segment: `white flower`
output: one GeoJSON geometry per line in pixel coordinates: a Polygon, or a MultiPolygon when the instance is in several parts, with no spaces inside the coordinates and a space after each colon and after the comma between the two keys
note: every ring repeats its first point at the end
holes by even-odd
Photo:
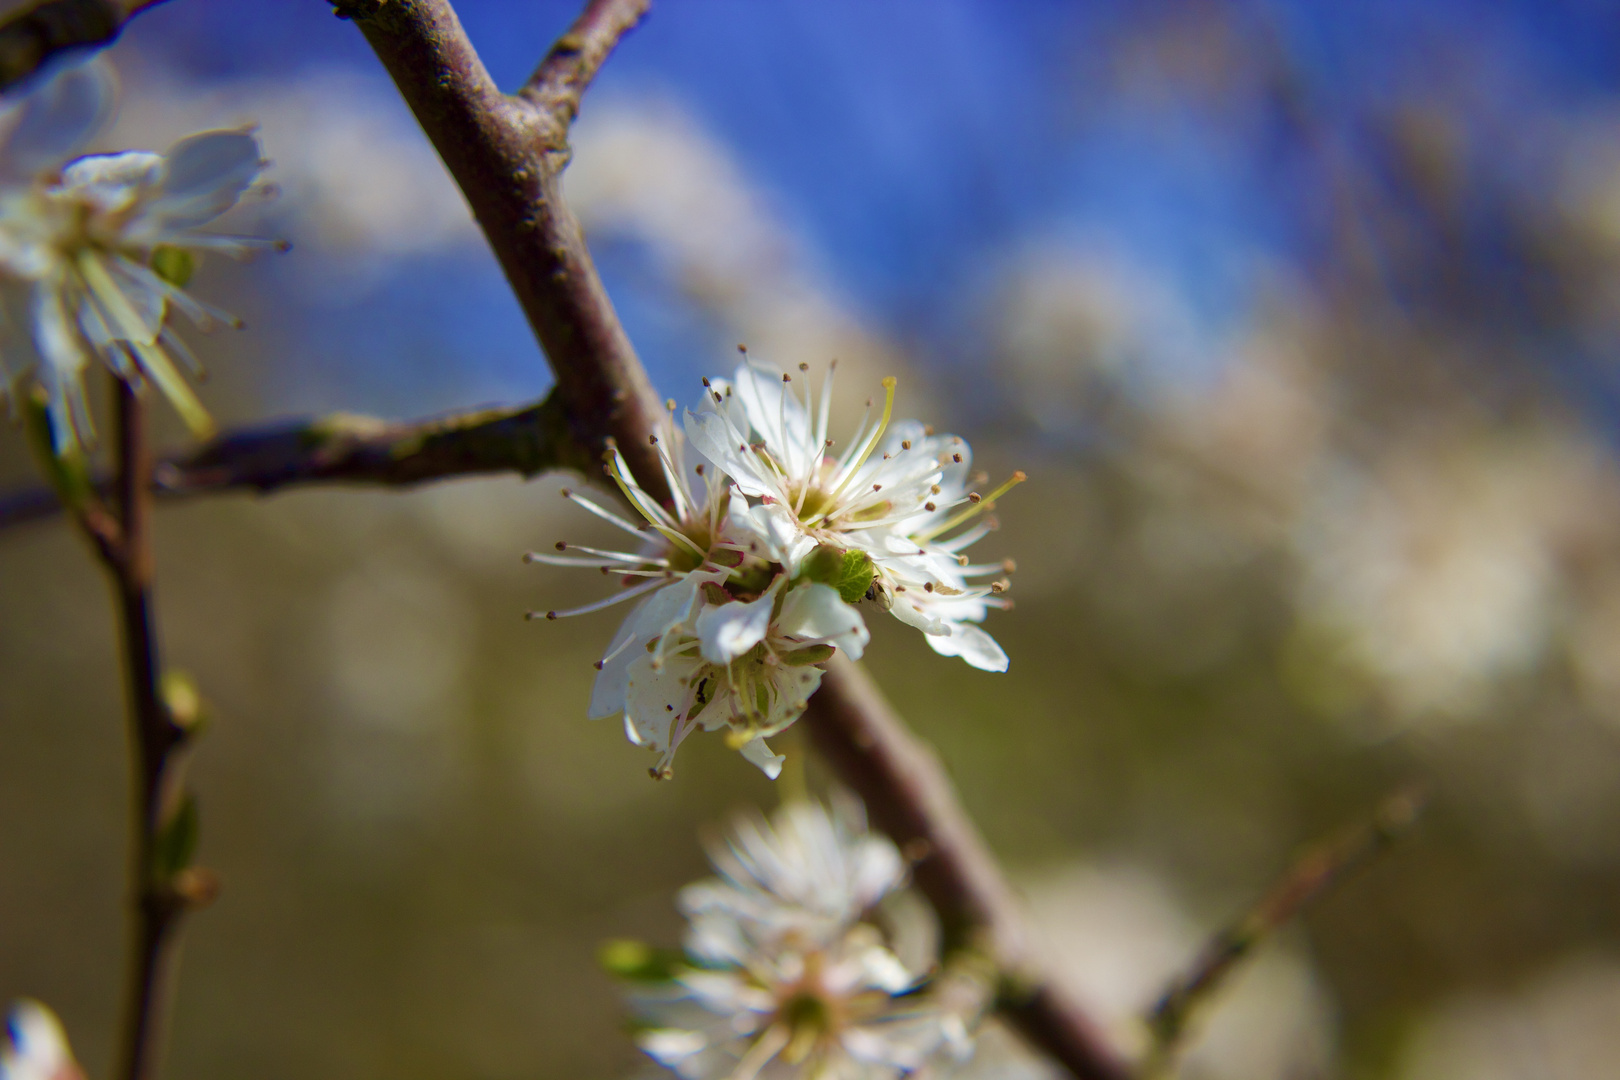
{"type": "Polygon", "coordinates": [[[968,489],[972,453],[962,438],[936,435],[922,424],[907,421],[891,425],[895,379],[884,379],[885,402],[875,427],[865,420],[841,458],[827,456],[832,375],[823,384],[819,404],[799,400],[792,375],[750,360],[738,367],[732,383],[706,380],[710,398],[706,408],[685,415],[687,438],[754,503],[735,517],[737,529],[752,531],[771,556],[796,576],[817,547],[863,551],[877,563],[873,595],[903,621],[924,631],[935,650],[989,671],[1006,671],[1008,657],[988,634],[976,626],[993,606],[1004,606],[1005,581],[974,584],[973,579],[1007,573],[1011,564],[970,565],[962,551],[993,527],[983,520],[952,537],[946,535],[972,521],[1024,476],[1020,472],[986,499],[968,489]]]}
{"type": "Polygon", "coordinates": [[[845,1080],[889,1080],[921,1069],[944,1051],[960,1055],[968,1044],[964,1021],[923,993],[923,982],[885,945],[882,932],[862,916],[903,878],[900,856],[886,839],[867,835],[858,808],[830,815],[818,804],[784,806],[768,824],[748,818],[735,827],[727,849],[713,857],[723,877],[693,884],[681,893],[681,904],[692,923],[686,941],[687,962],[676,966],[669,981],[642,988],[633,998],[643,1025],[637,1042],[652,1058],[686,1080],[785,1080],[799,1076],[845,1080]]]}
{"type": "Polygon", "coordinates": [[[644,642],[642,648],[611,652],[598,684],[611,675],[611,689],[599,698],[593,693],[592,717],[623,712],[630,740],[661,752],[652,774],[667,778],[678,746],[692,731],[726,729],[728,743],[773,779],[779,774],[783,760],[763,741],[795,722],[822,678],[822,666],[838,648],[858,660],[869,637],[860,615],[829,586],[805,581],[785,590],[786,576],[780,574],[764,592],[752,600],[731,600],[715,580],[702,580],[691,593],[699,606],[680,621],[671,621],[688,595],[683,589],[666,607],[638,622],[629,640],[644,642]]]}
{"type": "Polygon", "coordinates": [[[74,1059],[59,1021],[47,1007],[35,1001],[23,999],[14,1004],[7,1018],[7,1042],[0,1050],[0,1080],[83,1080],[83,1073],[74,1059]]]}
{"type": "Polygon", "coordinates": [[[84,156],[63,164],[40,162],[37,147],[18,144],[37,138],[66,153],[89,135],[100,115],[79,107],[80,130],[45,132],[42,119],[27,107],[10,134],[4,156],[38,165],[35,175],[9,181],[0,192],[0,276],[28,309],[31,349],[12,343],[6,351],[20,356],[46,390],[58,451],[80,445],[93,434],[82,381],[93,356],[133,385],[154,382],[197,435],[212,431],[210,418],[176,366],[176,359],[196,373],[196,359],[167,323],[171,306],[203,330],[237,321],[189,296],[182,287],[197,254],[210,251],[240,257],[274,242],[198,230],[238,203],[265,166],[256,137],[246,131],[211,131],[184,138],[163,155],[141,152],[84,156]]]}
{"type": "Polygon", "coordinates": [[[636,483],[618,449],[608,452],[608,472],[648,524],[640,528],[609,510],[568,490],[565,496],[642,540],[639,553],[619,552],[560,542],[558,554],[530,553],[530,561],[590,568],[618,576],[624,587],[610,598],[569,611],[546,612],[551,619],[592,611],[649,593],[624,621],[598,665],[589,714],[593,719],[623,715],[629,741],[660,753],[652,775],[668,777],[676,749],[693,730],[728,728],[728,741],[771,777],[778,775],[782,761],[763,740],[797,719],[820,680],[824,663],[838,647],[858,659],[869,637],[859,614],[827,586],[805,581],[788,588],[788,578],[760,556],[758,538],[735,523],[746,502],[714,467],[687,452],[675,431],[656,441],[672,493],[671,508],[662,507],[636,483]]]}

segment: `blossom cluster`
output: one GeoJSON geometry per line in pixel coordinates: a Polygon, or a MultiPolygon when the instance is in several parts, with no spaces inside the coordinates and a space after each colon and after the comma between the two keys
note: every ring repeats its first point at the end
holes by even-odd
{"type": "Polygon", "coordinates": [[[924,632],[935,651],[988,671],[1005,671],[1008,656],[978,624],[992,607],[1003,607],[1010,562],[973,564],[963,552],[994,526],[982,513],[1023,474],[985,497],[972,490],[971,452],[963,440],[910,421],[892,422],[896,380],[885,378],[882,410],[874,421],[871,408],[840,456],[829,436],[833,375],[830,368],[817,395],[810,392],[804,364],[796,376],[745,354],[732,379],[705,379],[702,400],[653,438],[670,498],[662,503],[637,482],[618,448],[609,450],[605,470],[644,521],[639,525],[573,490],[564,495],[640,540],[636,551],[624,552],[558,542],[558,553],[532,552],[530,561],[594,569],[619,579],[621,590],[600,602],[546,617],[580,614],[639,597],[600,661],[590,704],[591,718],[623,717],[629,740],[659,753],[652,775],[668,777],[676,750],[692,731],[725,729],[728,742],[774,779],[783,761],[765,742],[800,716],[836,651],[858,660],[870,638],[858,604],[867,601],[924,632]]]}
{"type": "Polygon", "coordinates": [[[969,1055],[968,1018],[949,1006],[891,950],[872,914],[880,901],[904,882],[904,863],[892,842],[867,832],[859,803],[837,802],[831,812],[815,802],[784,805],[768,822],[753,816],[737,820],[725,844],[710,852],[718,876],[683,888],[677,903],[689,922],[681,954],[666,958],[633,943],[616,943],[604,954],[610,968],[632,980],[631,1005],[636,1014],[638,1045],[654,1060],[684,1080],[784,1080],[801,1075],[836,1080],[887,1080],[969,1055]]]}
{"type": "Polygon", "coordinates": [[[277,244],[269,240],[201,231],[253,189],[265,165],[257,139],[248,131],[209,131],[183,138],[163,155],[141,151],[75,156],[107,118],[112,100],[111,76],[94,64],[64,72],[0,118],[0,300],[15,318],[6,323],[0,353],[13,397],[28,375],[45,391],[56,452],[79,450],[94,434],[83,385],[87,370],[96,359],[132,386],[154,383],[196,435],[212,431],[210,418],[181,372],[201,373],[196,359],[168,322],[172,310],[202,329],[238,323],[184,290],[199,253],[215,252],[237,257],[277,244]]]}

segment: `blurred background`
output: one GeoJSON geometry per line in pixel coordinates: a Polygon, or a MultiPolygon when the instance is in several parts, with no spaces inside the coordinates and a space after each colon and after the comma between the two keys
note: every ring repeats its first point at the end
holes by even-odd
{"type": "MultiPolygon", "coordinates": [[[[1197,1036],[1183,1075],[1211,1080],[1599,1078],[1620,1058],[1620,17],[1607,2],[1035,0],[709,0],[659,4],[587,94],[567,183],[613,296],[662,393],[691,402],[700,376],[729,371],[738,341],[778,364],[838,360],[852,399],[899,375],[901,411],[967,436],[989,472],[1029,471],[981,552],[1017,558],[1016,610],[989,619],[1013,666],[1000,677],[933,655],[914,631],[875,617],[869,665],[918,731],[937,745],[986,835],[1020,885],[1064,979],[1132,1046],[1136,1017],[1209,933],[1253,901],[1305,843],[1359,819],[1400,784],[1426,784],[1432,807],[1414,835],[1265,946],[1197,1036]]],[[[223,876],[222,898],[188,925],[168,1072],[171,1077],[612,1078],[640,1068],[594,950],[608,937],[677,940],[672,891],[705,871],[699,838],[741,805],[774,806],[779,791],[711,737],[686,744],[673,782],[654,783],[616,725],[583,720],[595,660],[621,612],[528,625],[521,614],[600,596],[598,580],[519,563],[525,549],[600,535],[549,479],[456,481],[408,493],[326,490],[169,505],[158,516],[159,606],[169,662],[196,675],[217,717],[191,768],[204,816],[200,860],[223,876]]],[[[101,149],[158,149],[196,128],[257,122],[281,197],[242,211],[234,227],[292,240],[291,254],[202,267],[194,291],[246,318],[245,332],[186,336],[212,369],[203,397],[226,425],[336,409],[400,418],[541,396],[548,370],[459,196],[355,30],[317,2],[174,0],[139,17],[110,54],[125,91],[101,149]]],[[[106,587],[84,543],[59,521],[0,536],[0,996],[35,995],[58,1008],[92,1076],[107,1075],[122,960],[125,727],[106,587]]],[[[462,0],[461,17],[500,84],[515,88],[576,12],[573,0],[462,0]]],[[[991,1039],[980,1075],[1042,1077],[1009,1039],[991,1039]]],[[[32,482],[22,437],[0,429],[0,488],[32,482]]]]}

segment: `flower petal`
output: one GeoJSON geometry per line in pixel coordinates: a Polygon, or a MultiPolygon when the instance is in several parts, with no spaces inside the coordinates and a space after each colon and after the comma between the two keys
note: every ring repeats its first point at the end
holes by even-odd
{"type": "Polygon", "coordinates": [[[925,638],[930,646],[938,653],[945,656],[959,656],[972,666],[981,670],[992,672],[1005,672],[1010,664],[1007,654],[989,634],[980,628],[971,624],[958,623],[951,626],[949,636],[931,634],[925,638]]]}
{"type": "Polygon", "coordinates": [[[778,631],[781,635],[810,643],[826,643],[835,645],[853,659],[859,659],[871,637],[858,610],[842,600],[835,589],[819,582],[798,585],[786,595],[778,623],[778,631]]]}

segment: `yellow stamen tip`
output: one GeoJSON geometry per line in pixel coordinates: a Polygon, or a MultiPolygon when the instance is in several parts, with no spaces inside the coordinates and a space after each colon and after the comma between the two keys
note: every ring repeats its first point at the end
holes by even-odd
{"type": "Polygon", "coordinates": [[[890,376],[882,378],[881,385],[887,390],[892,390],[896,387],[897,383],[896,377],[890,376]]]}

